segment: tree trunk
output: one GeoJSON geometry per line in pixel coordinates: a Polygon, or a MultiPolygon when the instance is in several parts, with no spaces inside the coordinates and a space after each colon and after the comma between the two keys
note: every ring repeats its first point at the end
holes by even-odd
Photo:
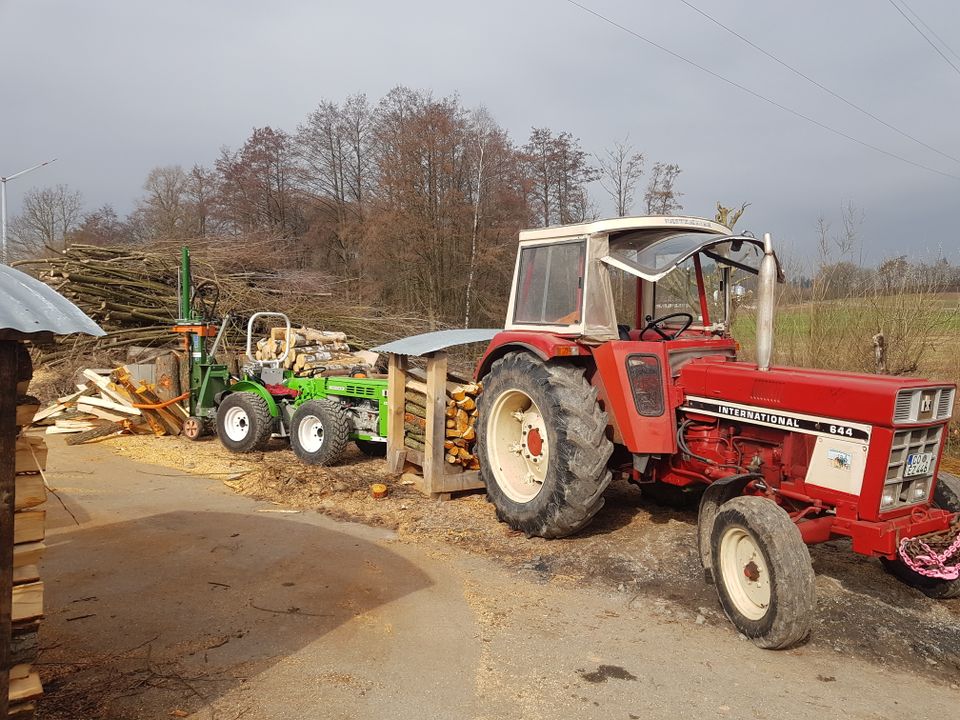
{"type": "Polygon", "coordinates": [[[179,396],[182,394],[181,386],[180,364],[178,356],[171,352],[157,357],[155,363],[155,373],[157,394],[163,402],[179,396]]]}

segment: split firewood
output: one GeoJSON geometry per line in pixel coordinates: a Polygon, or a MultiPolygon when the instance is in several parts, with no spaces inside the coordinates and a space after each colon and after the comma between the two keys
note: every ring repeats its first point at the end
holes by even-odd
{"type": "Polygon", "coordinates": [[[404,414],[404,420],[405,424],[410,423],[414,424],[421,428],[425,429],[426,425],[426,418],[414,414],[409,412],[404,414]]]}

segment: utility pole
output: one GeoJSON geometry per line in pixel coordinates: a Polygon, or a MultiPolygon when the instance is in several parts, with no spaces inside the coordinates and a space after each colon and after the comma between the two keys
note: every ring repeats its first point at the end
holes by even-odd
{"type": "Polygon", "coordinates": [[[6,185],[7,181],[19,177],[56,161],[57,157],[36,165],[8,176],[0,176],[0,263],[7,264],[7,223],[6,200],[6,185]]]}

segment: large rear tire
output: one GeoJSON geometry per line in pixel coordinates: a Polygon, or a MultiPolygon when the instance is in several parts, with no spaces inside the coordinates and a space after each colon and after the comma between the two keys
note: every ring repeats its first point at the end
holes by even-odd
{"type": "Polygon", "coordinates": [[[224,447],[233,452],[246,453],[265,449],[271,437],[274,423],[266,400],[253,392],[236,392],[226,396],[217,408],[217,434],[224,447]]]}
{"type": "MultiPolygon", "coordinates": [[[[899,555],[894,559],[881,558],[881,564],[887,572],[902,582],[919,590],[929,597],[936,599],[950,599],[960,597],[960,579],[948,580],[927,577],[916,572],[906,564],[899,555]]],[[[932,506],[953,512],[960,512],[960,478],[950,473],[939,472],[932,499],[932,506]]]]}
{"type": "Polygon", "coordinates": [[[715,518],[711,539],[713,572],[720,601],[727,616],[740,631],[760,647],[770,649],[785,649],[805,639],[809,634],[816,608],[815,578],[808,550],[796,526],[785,511],[770,500],[754,497],[737,497],[721,506],[715,518]]]}
{"type": "Polygon", "coordinates": [[[303,462],[313,465],[334,465],[339,461],[349,440],[350,426],[347,410],[341,403],[327,399],[307,401],[297,409],[292,418],[290,430],[290,440],[293,451],[303,462]]]}
{"type": "Polygon", "coordinates": [[[479,401],[479,421],[477,425],[477,450],[488,498],[494,505],[500,520],[530,536],[554,538],[570,535],[585,527],[605,503],[602,495],[612,476],[606,466],[614,446],[606,436],[607,416],[597,404],[597,391],[586,382],[583,369],[564,362],[544,362],[526,353],[514,352],[495,362],[484,379],[484,389],[479,401]]]}

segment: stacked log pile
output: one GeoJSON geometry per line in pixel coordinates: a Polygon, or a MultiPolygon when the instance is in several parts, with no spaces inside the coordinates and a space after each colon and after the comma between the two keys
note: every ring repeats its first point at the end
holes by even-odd
{"type": "Polygon", "coordinates": [[[376,353],[365,351],[354,352],[349,346],[345,332],[323,331],[305,327],[291,330],[288,351],[286,326],[271,329],[269,337],[262,338],[257,342],[254,357],[259,361],[283,360],[282,367],[293,372],[298,377],[345,375],[356,372],[371,373],[378,357],[376,353]]]}
{"type": "Polygon", "coordinates": [[[29,381],[23,381],[18,388],[17,425],[15,495],[11,648],[9,678],[9,717],[33,718],[36,708],[36,701],[43,692],[38,673],[34,668],[39,652],[38,632],[43,613],[43,583],[40,578],[38,565],[45,548],[45,511],[39,507],[46,501],[46,487],[41,473],[46,469],[47,449],[43,438],[24,434],[23,429],[29,426],[40,405],[35,399],[25,394],[29,381]]]}
{"type": "MultiPolygon", "coordinates": [[[[178,313],[177,274],[181,243],[160,242],[145,246],[103,247],[73,243],[56,256],[18,261],[12,264],[44,281],[74,303],[108,332],[100,339],[74,335],[43,355],[44,364],[64,362],[78,355],[100,351],[125,351],[130,346],[150,347],[174,344],[176,339],[169,330],[178,313]]],[[[225,338],[228,347],[239,348],[245,343],[245,320],[254,311],[279,309],[312,327],[338,327],[353,346],[367,348],[406,333],[416,333],[428,328],[423,318],[390,315],[331,291],[339,289],[337,279],[319,272],[291,270],[283,266],[284,253],[278,252],[276,239],[250,239],[238,244],[235,238],[191,239],[194,284],[209,282],[216,286],[220,298],[215,313],[220,317],[229,312],[237,319],[225,338]]]]}
{"type": "MultiPolygon", "coordinates": [[[[470,470],[479,470],[479,459],[472,453],[476,437],[475,425],[478,415],[476,400],[482,389],[480,383],[460,383],[448,380],[446,384],[446,400],[444,442],[446,462],[470,470]]],[[[404,446],[421,452],[425,451],[427,405],[425,384],[418,379],[408,379],[405,389],[404,404],[404,446]]]]}

